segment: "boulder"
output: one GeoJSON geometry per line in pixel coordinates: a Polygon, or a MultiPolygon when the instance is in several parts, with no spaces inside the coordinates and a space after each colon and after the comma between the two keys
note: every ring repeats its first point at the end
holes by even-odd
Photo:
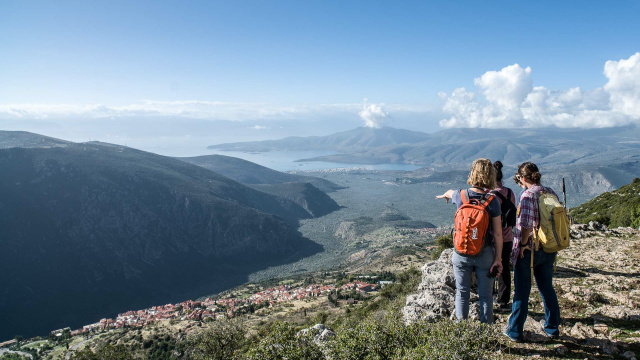
{"type": "MultiPolygon", "coordinates": [[[[418,293],[407,297],[406,304],[403,310],[403,318],[406,324],[421,320],[430,322],[445,318],[455,319],[455,295],[456,291],[455,280],[451,258],[452,258],[453,249],[447,249],[443,251],[438,260],[426,263],[422,269],[422,280],[418,288],[418,293]]],[[[470,307],[469,317],[473,319],[479,319],[479,309],[477,292],[472,285],[472,292],[470,298],[471,302],[470,307]]]]}
{"type": "Polygon", "coordinates": [[[403,318],[406,323],[412,323],[420,320],[433,321],[444,318],[449,318],[454,315],[455,287],[455,280],[451,258],[453,249],[446,249],[441,254],[438,260],[426,263],[422,269],[422,280],[418,288],[418,293],[407,296],[406,304],[403,310],[403,318]]]}
{"type": "Polygon", "coordinates": [[[299,334],[304,336],[308,335],[312,337],[314,342],[319,345],[322,345],[328,341],[335,336],[335,332],[330,328],[323,324],[317,324],[312,327],[300,330],[299,334]]]}
{"type": "Polygon", "coordinates": [[[588,225],[588,230],[595,231],[607,231],[608,229],[609,228],[605,225],[595,221],[590,221],[588,225]]]}

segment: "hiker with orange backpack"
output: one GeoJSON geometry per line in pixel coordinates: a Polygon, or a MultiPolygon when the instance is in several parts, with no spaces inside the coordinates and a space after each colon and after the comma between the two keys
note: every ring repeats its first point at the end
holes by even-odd
{"type": "Polygon", "coordinates": [[[557,251],[569,246],[568,221],[565,210],[560,203],[557,194],[551,189],[540,184],[541,175],[537,166],[529,161],[520,165],[514,179],[527,189],[521,195],[516,226],[514,233],[512,260],[514,268],[514,293],[512,310],[505,333],[511,340],[519,342],[523,340],[524,325],[528,315],[528,302],[534,277],[544,305],[545,320],[541,324],[545,334],[551,338],[559,338],[560,311],[556,293],[553,287],[553,272],[557,251]]]}
{"type": "Polygon", "coordinates": [[[495,195],[487,193],[484,189],[494,189],[496,180],[495,172],[490,159],[478,159],[473,162],[471,171],[467,181],[471,188],[462,190],[449,190],[435,198],[440,199],[451,200],[458,208],[455,215],[454,234],[454,251],[452,259],[456,285],[455,308],[456,317],[460,320],[468,318],[470,302],[471,275],[475,270],[477,279],[480,310],[480,321],[484,323],[493,323],[493,309],[492,292],[495,277],[500,275],[502,271],[502,242],[501,211],[499,202],[495,195]]]}

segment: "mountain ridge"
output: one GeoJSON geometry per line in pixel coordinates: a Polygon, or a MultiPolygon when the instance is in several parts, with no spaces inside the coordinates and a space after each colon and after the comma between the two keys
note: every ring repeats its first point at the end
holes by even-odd
{"type": "MultiPolygon", "coordinates": [[[[564,129],[555,127],[516,129],[447,129],[431,134],[416,135],[412,139],[424,139],[420,141],[404,141],[397,137],[395,142],[379,143],[360,143],[368,146],[333,146],[336,138],[340,139],[343,144],[357,143],[366,133],[363,127],[323,137],[296,138],[296,143],[303,143],[304,139],[317,145],[314,150],[336,150],[342,153],[299,160],[303,161],[320,161],[369,164],[392,163],[405,163],[425,166],[452,163],[466,164],[481,156],[502,161],[506,164],[515,164],[526,161],[532,161],[543,164],[600,163],[640,160],[640,128],[633,125],[601,129],[564,129]],[[321,144],[330,144],[322,148],[321,144]]],[[[239,151],[285,150],[290,148],[289,138],[278,140],[217,145],[211,148],[239,151]]],[[[399,134],[398,129],[390,128],[378,129],[378,137],[383,138],[386,133],[399,134]]]]}
{"type": "Polygon", "coordinates": [[[263,184],[302,183],[309,183],[325,192],[330,192],[344,188],[327,180],[316,177],[285,173],[268,168],[243,159],[222,155],[203,155],[195,157],[182,157],[177,159],[184,161],[209,169],[241,183],[254,185],[263,184]]]}
{"type": "Polygon", "coordinates": [[[289,137],[278,140],[268,140],[253,142],[247,142],[220,144],[208,146],[209,149],[229,151],[261,151],[284,150],[360,150],[379,146],[408,143],[416,143],[430,139],[431,135],[421,132],[387,127],[379,128],[360,127],[352,130],[340,132],[325,136],[295,137],[289,137]]]}
{"type": "Polygon", "coordinates": [[[209,294],[243,282],[250,272],[269,266],[293,261],[320,251],[321,246],[303,237],[294,227],[298,219],[310,216],[303,208],[291,201],[250,188],[206,169],[178,160],[116,145],[95,142],[75,144],[70,142],[63,147],[8,148],[0,150],[0,238],[4,239],[0,244],[0,313],[3,320],[0,337],[8,337],[20,333],[26,336],[64,326],[80,324],[128,308],[209,294]]]}

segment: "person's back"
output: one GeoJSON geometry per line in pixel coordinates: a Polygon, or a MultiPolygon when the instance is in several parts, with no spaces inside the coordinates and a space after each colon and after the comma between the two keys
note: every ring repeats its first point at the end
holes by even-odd
{"type": "Polygon", "coordinates": [[[513,230],[512,226],[505,226],[505,208],[508,204],[504,203],[507,201],[513,204],[514,209],[516,201],[514,192],[502,184],[503,175],[502,170],[503,164],[499,161],[492,163],[496,173],[496,188],[490,192],[502,195],[497,196],[500,204],[503,217],[502,222],[503,227],[502,232],[503,245],[502,250],[502,262],[503,270],[501,276],[497,277],[498,283],[497,303],[501,309],[510,309],[511,283],[511,273],[509,269],[511,260],[512,245],[513,239],[513,230]]]}
{"type": "Polygon", "coordinates": [[[505,333],[511,339],[515,341],[521,341],[523,337],[524,324],[528,315],[528,304],[532,283],[532,274],[535,279],[543,301],[545,317],[543,328],[545,334],[552,338],[557,338],[559,334],[560,311],[556,293],[553,287],[553,268],[557,252],[547,253],[541,249],[533,249],[533,232],[540,227],[538,200],[540,192],[545,191],[558,197],[552,189],[543,187],[540,183],[541,176],[536,165],[529,162],[520,165],[516,178],[527,188],[521,195],[516,227],[514,233],[512,261],[514,266],[514,281],[515,287],[512,310],[505,333]]]}
{"type": "MultiPolygon", "coordinates": [[[[496,275],[500,275],[502,268],[502,244],[500,216],[500,206],[495,196],[488,195],[484,188],[495,188],[495,175],[491,162],[487,159],[477,159],[473,164],[467,183],[473,187],[462,190],[450,190],[435,198],[450,200],[459,208],[465,204],[472,201],[488,213],[479,216],[488,216],[489,220],[488,228],[479,230],[475,233],[465,234],[470,238],[465,240],[478,240],[481,236],[480,232],[485,232],[484,243],[479,249],[479,253],[472,255],[465,255],[458,249],[452,254],[452,260],[456,282],[456,289],[455,308],[456,316],[459,320],[466,319],[469,313],[471,280],[471,275],[475,270],[478,283],[478,292],[480,307],[480,322],[493,323],[493,306],[492,297],[493,279],[489,278],[490,273],[495,271],[496,275]]],[[[454,238],[463,236],[459,233],[470,229],[459,228],[454,238]]]]}

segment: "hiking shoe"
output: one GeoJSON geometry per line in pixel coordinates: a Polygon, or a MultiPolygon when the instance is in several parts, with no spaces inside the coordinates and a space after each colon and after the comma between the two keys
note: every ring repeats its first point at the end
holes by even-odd
{"type": "Polygon", "coordinates": [[[542,333],[548,338],[554,340],[558,339],[559,337],[559,335],[552,335],[546,332],[545,327],[545,321],[544,319],[539,321],[540,328],[542,329],[542,333]]]}
{"type": "Polygon", "coordinates": [[[506,331],[502,333],[502,334],[511,341],[517,343],[521,343],[524,341],[521,339],[513,338],[509,335],[508,335],[506,331]]]}

